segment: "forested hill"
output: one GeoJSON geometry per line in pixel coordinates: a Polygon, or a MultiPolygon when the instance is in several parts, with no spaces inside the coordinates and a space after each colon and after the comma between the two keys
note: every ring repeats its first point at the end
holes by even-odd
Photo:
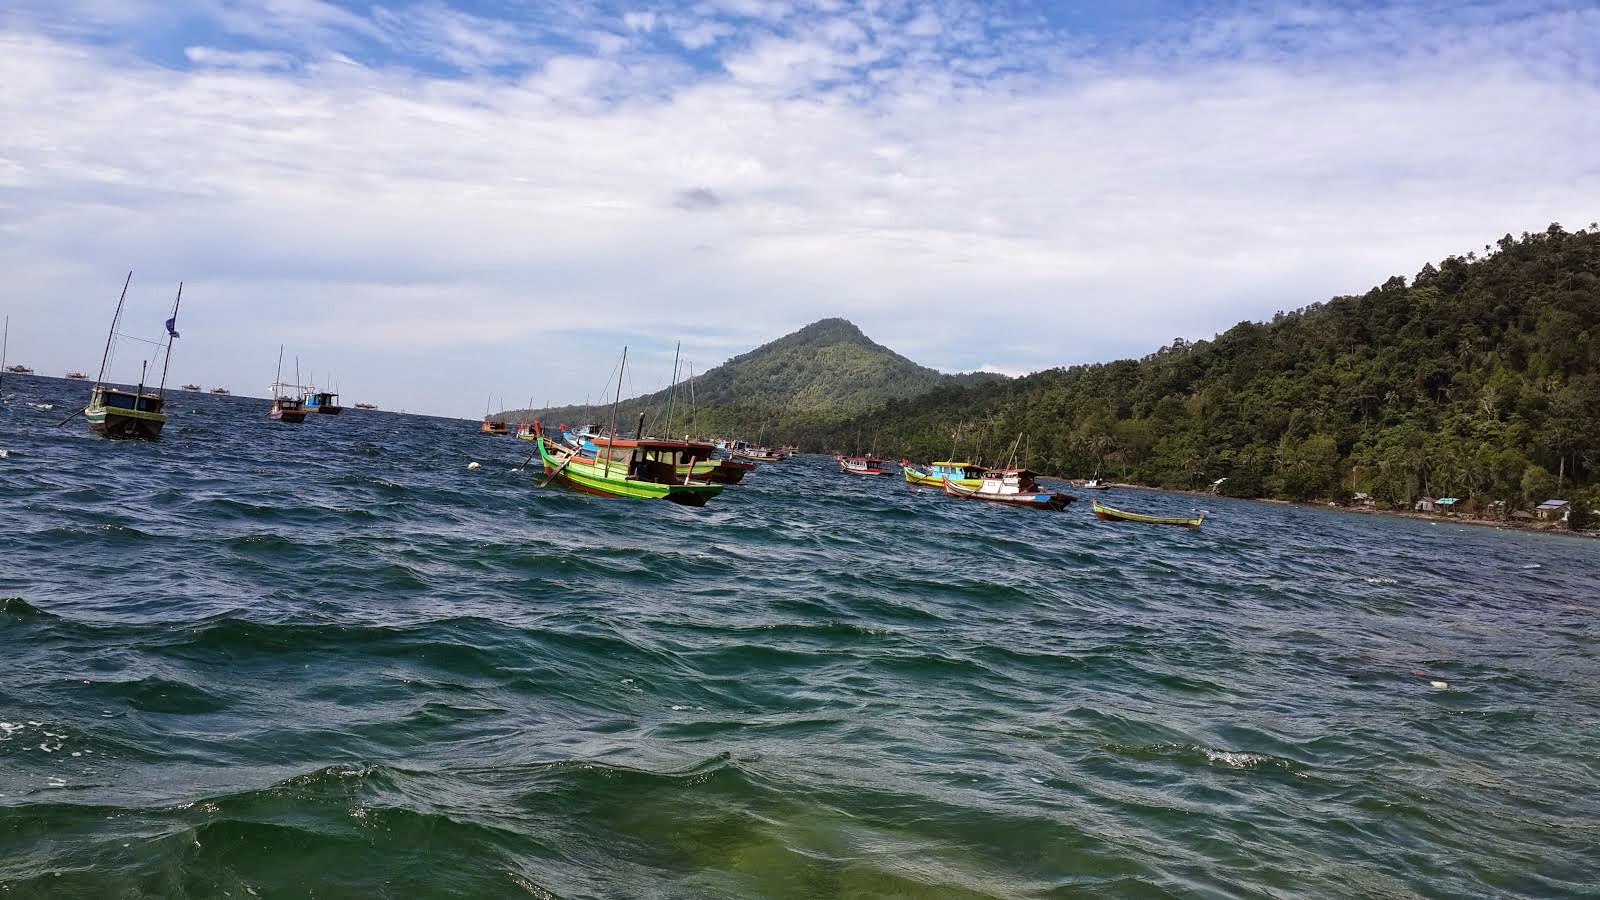
{"type": "Polygon", "coordinates": [[[923,460],[982,449],[989,462],[1020,432],[1034,469],[1065,476],[1105,475],[1156,486],[1203,488],[1223,477],[1225,494],[1301,499],[1336,498],[1361,490],[1396,506],[1426,495],[1507,501],[1514,509],[1596,484],[1600,450],[1600,228],[1570,233],[1556,226],[1423,267],[1410,283],[1398,275],[1363,295],[1338,297],[1261,323],[1244,322],[1209,341],[1178,341],[1143,359],[1048,370],[1024,378],[966,388],[948,386],[836,426],[799,429],[788,435],[815,449],[844,448],[862,428],[879,434],[879,445],[923,460]]]}
{"type": "MultiPolygon", "coordinates": [[[[943,384],[967,384],[1000,379],[989,374],[947,375],[919,365],[871,340],[855,325],[842,318],[827,318],[731,359],[693,379],[692,390],[697,433],[749,431],[804,421],[813,425],[842,419],[879,406],[887,400],[917,396],[943,384]]],[[[647,413],[648,428],[659,431],[663,426],[669,390],[624,400],[618,418],[623,431],[630,431],[640,411],[647,413]]],[[[533,418],[572,423],[610,420],[609,404],[502,413],[515,421],[533,418]]],[[[675,421],[686,424],[692,386],[677,385],[675,421]]]]}

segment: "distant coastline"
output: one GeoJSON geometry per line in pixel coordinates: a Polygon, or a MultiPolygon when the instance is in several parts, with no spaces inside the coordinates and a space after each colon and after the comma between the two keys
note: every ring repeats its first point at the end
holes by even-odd
{"type": "MultiPolygon", "coordinates": [[[[1269,498],[1229,497],[1202,491],[1157,487],[1121,482],[1109,482],[1108,487],[1196,497],[1289,506],[1373,516],[1401,518],[1432,522],[1478,526],[1502,530],[1572,536],[1600,540],[1600,528],[1580,530],[1571,529],[1562,522],[1549,522],[1537,520],[1493,519],[1462,515],[1433,514],[1406,510],[1393,510],[1339,504],[1331,501],[1298,501],[1269,498]]],[[[1069,486],[1080,487],[1070,479],[1057,478],[1069,486]]]]}

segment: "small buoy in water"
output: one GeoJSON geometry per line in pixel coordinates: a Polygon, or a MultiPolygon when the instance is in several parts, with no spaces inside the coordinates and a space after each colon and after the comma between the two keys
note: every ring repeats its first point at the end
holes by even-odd
{"type": "Polygon", "coordinates": [[[7,458],[9,455],[9,451],[4,449],[0,449],[0,459],[7,458]]]}
{"type": "Polygon", "coordinates": [[[469,470],[476,470],[480,468],[480,464],[475,461],[468,463],[467,468],[469,470]]]}
{"type": "Polygon", "coordinates": [[[1449,687],[1448,682],[1437,680],[1432,680],[1430,683],[1432,688],[1439,689],[1445,689],[1449,687]]]}

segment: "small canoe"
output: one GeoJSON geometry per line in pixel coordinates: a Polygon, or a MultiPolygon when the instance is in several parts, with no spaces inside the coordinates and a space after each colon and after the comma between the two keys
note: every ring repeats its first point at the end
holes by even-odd
{"type": "Polygon", "coordinates": [[[1155,516],[1116,509],[1102,504],[1097,501],[1092,501],[1093,512],[1098,519],[1112,521],[1124,521],[1147,524],[1174,525],[1197,530],[1205,519],[1205,513],[1190,517],[1169,517],[1155,516]]]}

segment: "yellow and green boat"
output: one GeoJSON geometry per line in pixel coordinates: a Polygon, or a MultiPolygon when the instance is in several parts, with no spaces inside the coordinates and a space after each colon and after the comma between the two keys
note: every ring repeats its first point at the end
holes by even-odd
{"type": "MultiPolygon", "coordinates": [[[[109,437],[157,440],[169,417],[164,410],[164,386],[170,360],[173,339],[177,338],[176,319],[181,298],[182,286],[180,282],[171,317],[165,321],[164,349],[165,353],[159,386],[147,391],[146,377],[148,361],[142,363],[138,386],[132,391],[111,386],[105,379],[132,273],[127,276],[115,311],[100,369],[88,403],[82,411],[92,431],[109,437]]],[[[163,342],[159,341],[155,343],[160,350],[163,342]]]]}
{"type": "Polygon", "coordinates": [[[1125,521],[1146,524],[1174,525],[1198,530],[1205,517],[1205,512],[1189,517],[1162,517],[1126,511],[1107,506],[1096,501],[1092,501],[1093,512],[1098,519],[1114,521],[1125,521]]]}
{"type": "Polygon", "coordinates": [[[927,468],[918,467],[903,459],[901,463],[906,482],[913,485],[942,489],[946,478],[959,487],[975,490],[981,487],[984,468],[965,461],[940,461],[931,463],[927,468]]]}
{"type": "Polygon", "coordinates": [[[640,499],[658,499],[690,506],[701,506],[722,492],[723,484],[694,479],[689,475],[679,475],[680,466],[692,466],[709,457],[710,445],[676,440],[603,438],[598,442],[596,454],[590,455],[547,439],[537,425],[534,439],[548,481],[558,481],[575,490],[600,496],[640,499]]]}

